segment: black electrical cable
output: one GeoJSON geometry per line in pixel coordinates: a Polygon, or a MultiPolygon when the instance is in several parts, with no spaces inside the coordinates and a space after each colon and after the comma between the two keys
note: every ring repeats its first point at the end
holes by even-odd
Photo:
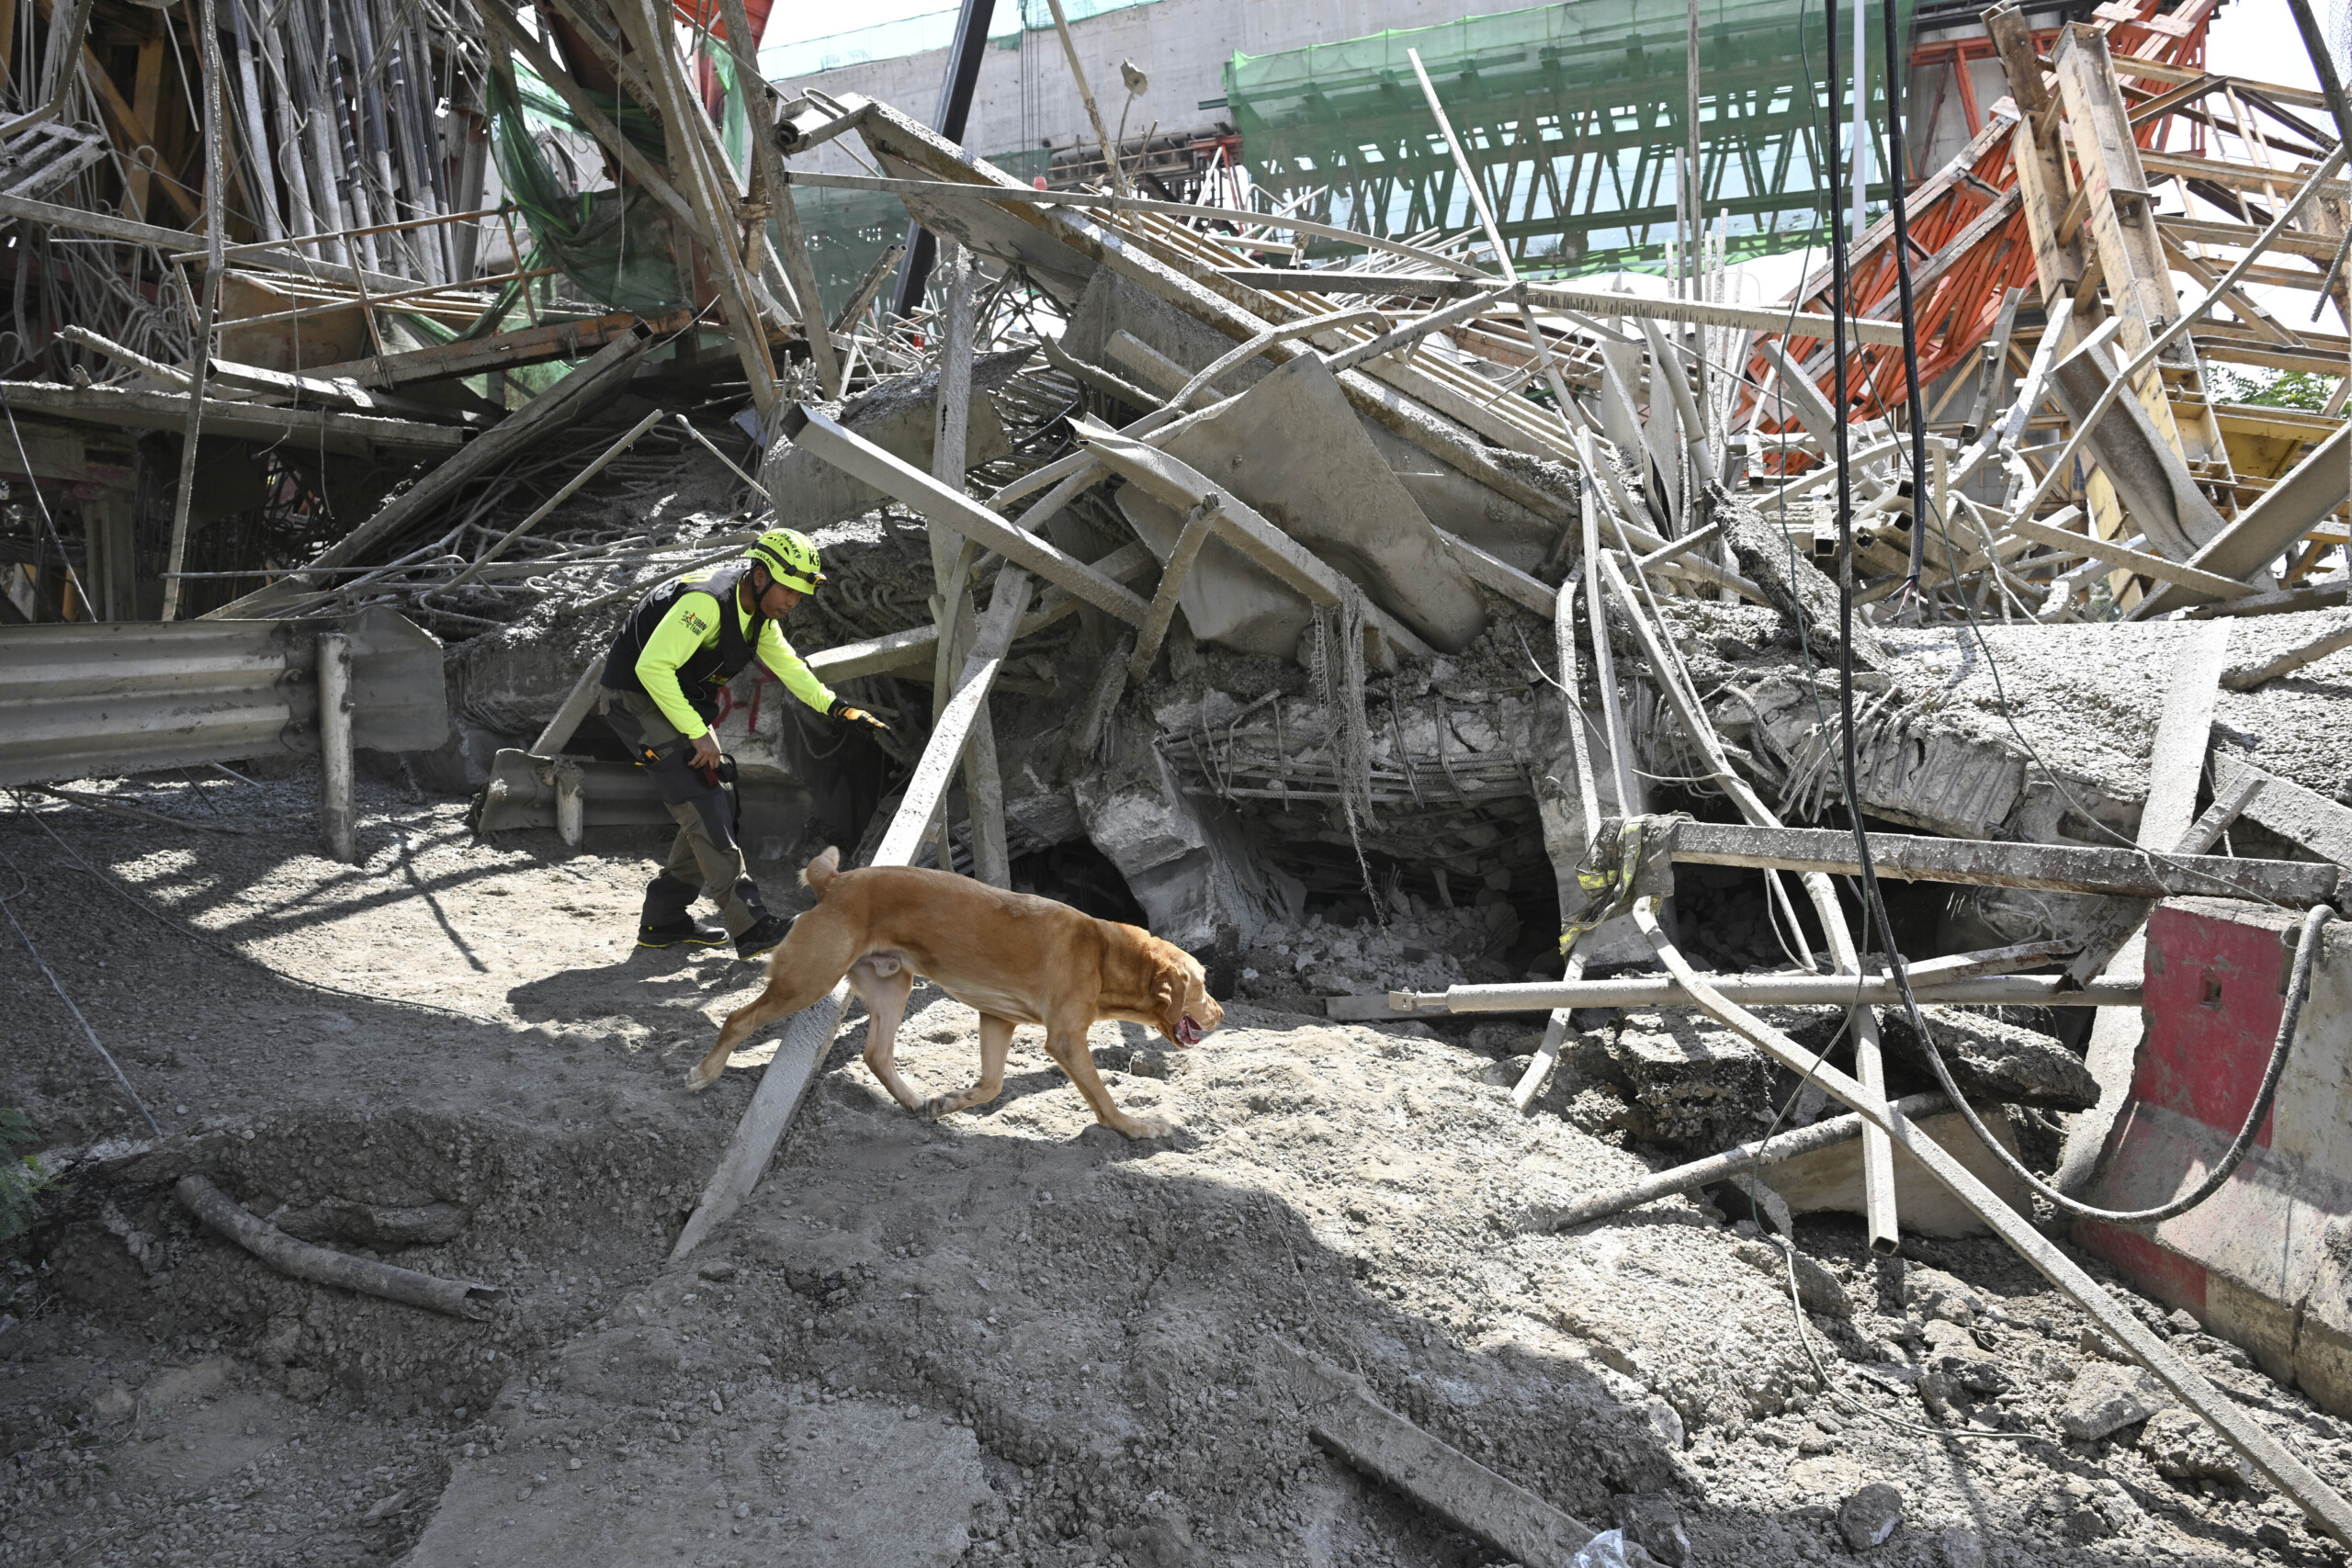
{"type": "Polygon", "coordinates": [[[14,913],[11,902],[29,891],[29,881],[12,858],[0,850],[0,856],[17,875],[20,883],[17,891],[0,898],[0,918],[4,918],[94,1050],[106,1064],[130,1105],[157,1138],[164,1135],[158,1122],[130,1082],[115,1057],[106,1047],[14,913]]]}
{"type": "MultiPolygon", "coordinates": [[[[1915,331],[1910,329],[1914,317],[1914,298],[1909,256],[1903,131],[1901,52],[1897,8],[1892,0],[1884,0],[1881,6],[1884,48],[1890,176],[1890,199],[1901,316],[1905,325],[1903,347],[1907,414],[1911,435],[1911,523],[1905,594],[1916,592],[1923,577],[1928,481],[1927,431],[1915,331]]],[[[1856,55],[1860,56],[1861,45],[1858,36],[1856,55]]]]}
{"type": "MultiPolygon", "coordinates": [[[[1796,1274],[1796,1262],[1799,1250],[1793,1234],[1784,1237],[1781,1252],[1788,1299],[1797,1342],[1805,1354],[1826,1395],[1849,1411],[1894,1430],[1942,1438],[2028,1441],[2041,1439],[2040,1433],[1995,1431],[1970,1427],[1937,1428],[1907,1421],[1866,1405],[1837,1387],[1814,1346],[1806,1323],[1796,1274]]],[[[1759,1144],[1757,1169],[1763,1167],[1763,1152],[1781,1125],[1785,1122],[1828,1052],[1851,1026],[1861,1004],[1859,1000],[1848,1004],[1838,1035],[1820,1053],[1780,1107],[1759,1144]]],[[[1834,109],[1836,90],[1835,46],[1838,20],[1835,0],[1825,0],[1830,47],[1827,74],[1834,109]]],[[[1799,635],[1799,649],[1810,675],[1812,661],[1806,637],[1802,604],[1795,606],[1799,635]]],[[[1822,129],[1816,99],[1813,109],[1816,145],[1830,148],[1833,169],[1836,158],[1834,141],[1822,129]]],[[[1812,697],[1817,724],[1826,724],[1817,687],[1809,678],[1806,687],[1812,697]]],[[[1758,1212],[1757,1183],[1747,1186],[1751,1218],[1762,1230],[1762,1218],[1758,1212]]],[[[1785,395],[1780,393],[1783,468],[1787,455],[1785,395]]],[[[1871,924],[1870,906],[1864,905],[1863,951],[1867,951],[1871,924]]],[[[1810,55],[1801,27],[1798,35],[1800,51],[1810,74],[1810,55]]],[[[1839,218],[1835,202],[1826,220],[1833,234],[1839,218]]],[[[1792,536],[1787,541],[1792,575],[1797,566],[1792,536]]],[[[1841,411],[1845,357],[1841,351],[1838,355],[1841,411]]],[[[1844,686],[1850,720],[1851,682],[1849,670],[1844,686]]],[[[1849,590],[1841,581],[1841,594],[1846,597],[1845,608],[1850,617],[1849,590]]],[[[1800,301],[1793,295],[1790,304],[1791,328],[1800,301]]],[[[1833,309],[1837,330],[1842,333],[1842,314],[1833,309]]],[[[1839,444],[1843,446],[1845,426],[1840,419],[1839,444]]],[[[1797,919],[1793,905],[1788,912],[1792,922],[1797,919]]],[[[1845,472],[1841,453],[1840,479],[1843,484],[1845,472]]],[[[1800,924],[1795,932],[1801,943],[1804,937],[1800,924]]],[[[1841,254],[1833,256],[1833,263],[1843,263],[1841,254]]],[[[1769,915],[1771,902],[1768,889],[1767,901],[1769,915]]],[[[1842,277],[1836,281],[1842,295],[1842,277]]],[[[1778,923],[1775,918],[1775,931],[1778,935],[1778,923]]]]}
{"type": "MultiPolygon", "coordinates": [[[[1831,275],[1834,407],[1838,553],[1839,716],[1841,778],[1865,875],[1871,865],[1858,804],[1858,766],[1852,641],[1854,568],[1849,437],[1849,397],[1846,319],[1849,309],[1847,240],[1843,228],[1843,164],[1832,135],[1828,144],[1827,204],[1831,275]]],[[[1829,86],[1833,127],[1838,118],[1838,0],[1824,0],[1826,27],[1826,73],[1829,86]]],[[[1866,899],[1858,953],[1870,953],[1875,908],[1866,899]]],[[[1865,41],[1859,29],[1855,42],[1859,60],[1865,41]]]]}

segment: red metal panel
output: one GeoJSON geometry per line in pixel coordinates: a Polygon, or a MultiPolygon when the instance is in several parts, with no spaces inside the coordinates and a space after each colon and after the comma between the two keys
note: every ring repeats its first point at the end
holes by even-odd
{"type": "MultiPolygon", "coordinates": [[[[2160,906],[2149,921],[2144,1006],[2151,1022],[2138,1062],[2132,1091],[2137,1100],[2180,1112],[2227,1134],[2234,1134],[2257,1093],[2284,1007],[2279,987],[2283,957],[2277,933],[2264,928],[2225,920],[2169,906],[2160,906]]],[[[2258,1133],[2257,1146],[2269,1145],[2275,1111],[2258,1133]]]]}
{"type": "Polygon", "coordinates": [[[2075,1228],[2075,1241],[2087,1250],[2109,1260],[2137,1286],[2172,1306],[2186,1308],[2201,1322],[2207,1321],[2207,1270],[2200,1262],[2165,1248],[2150,1235],[2092,1222],[2079,1222],[2075,1228]]]}

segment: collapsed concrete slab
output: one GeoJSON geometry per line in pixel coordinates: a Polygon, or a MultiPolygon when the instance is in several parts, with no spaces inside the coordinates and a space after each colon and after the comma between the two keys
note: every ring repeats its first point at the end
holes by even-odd
{"type": "MultiPolygon", "coordinates": [[[[1440,649],[1458,652],[1485,628],[1486,615],[1479,591],[1442,545],[1411,496],[1390,472],[1321,360],[1303,355],[1165,443],[1163,449],[1229,491],[1362,588],[1368,596],[1440,649]]],[[[1196,559],[1179,598],[1194,636],[1253,653],[1291,654],[1314,617],[1306,600],[1221,541],[1212,539],[1196,559]]],[[[1156,554],[1167,558],[1184,525],[1181,515],[1130,483],[1117,491],[1120,509],[1156,554]]]]}
{"type": "MultiPolygon", "coordinates": [[[[775,507],[775,526],[809,530],[864,514],[889,502],[888,495],[781,438],[772,443],[758,475],[775,507]]],[[[939,369],[888,380],[845,403],[836,419],[841,425],[923,471],[930,472],[936,433],[939,369]]],[[[1004,456],[1012,447],[1004,424],[989,397],[977,394],[970,400],[966,449],[967,467],[978,467],[1004,456]]],[[[1007,382],[1035,353],[1028,347],[977,355],[971,371],[973,392],[981,395],[1007,382]]]]}
{"type": "Polygon", "coordinates": [[[1118,869],[1156,933],[1189,950],[1238,953],[1265,925],[1291,914],[1304,892],[1257,856],[1243,831],[1221,803],[1188,794],[1176,772],[1147,736],[1116,723],[1106,739],[1104,765],[1075,781],[1072,791],[1078,817],[1092,844],[1118,869]]]}

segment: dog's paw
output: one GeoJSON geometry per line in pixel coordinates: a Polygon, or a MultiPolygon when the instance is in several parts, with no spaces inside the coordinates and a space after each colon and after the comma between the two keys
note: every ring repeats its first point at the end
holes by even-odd
{"type": "Polygon", "coordinates": [[[685,1077],[685,1088],[691,1092],[697,1092],[707,1089],[717,1082],[723,1074],[724,1061],[718,1064],[698,1063],[685,1077]]]}
{"type": "Polygon", "coordinates": [[[922,1119],[928,1122],[937,1122],[960,1108],[958,1098],[943,1094],[933,1096],[924,1100],[915,1113],[922,1119]]]}
{"type": "Polygon", "coordinates": [[[1116,1129],[1131,1140],[1142,1140],[1168,1136],[1172,1130],[1172,1124],[1163,1118],[1155,1116],[1128,1117],[1125,1123],[1116,1125],[1116,1129]]]}

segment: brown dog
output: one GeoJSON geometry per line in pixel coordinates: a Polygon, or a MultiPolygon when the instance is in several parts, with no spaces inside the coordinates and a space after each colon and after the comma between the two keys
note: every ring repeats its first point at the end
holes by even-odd
{"type": "Polygon", "coordinates": [[[1096,1073],[1086,1038],[1096,1020],[1129,1021],[1150,1026],[1179,1047],[1189,1047],[1223,1022],[1222,1008],[1205,990],[1204,967],[1190,954],[1136,927],[1102,920],[1050,899],[999,890],[963,876],[925,869],[889,866],[839,872],[839,850],[828,847],[801,874],[820,901],[799,919],[770,961],[769,983],[758,999],[729,1015],[716,1045],[687,1076],[688,1089],[700,1089],[718,1080],[732,1050],[764,1025],[818,1003],[846,976],[870,1011],[864,1062],[903,1107],[932,1119],[993,1100],[1001,1091],[1011,1038],[1017,1024],[1045,1027],[1046,1050],[1084,1096],[1100,1121],[1133,1139],[1167,1134],[1164,1119],[1131,1117],[1119,1110],[1096,1073]],[[895,1036],[918,975],[979,1013],[981,1069],[977,1084],[959,1094],[920,1099],[894,1067],[895,1036]]]}

